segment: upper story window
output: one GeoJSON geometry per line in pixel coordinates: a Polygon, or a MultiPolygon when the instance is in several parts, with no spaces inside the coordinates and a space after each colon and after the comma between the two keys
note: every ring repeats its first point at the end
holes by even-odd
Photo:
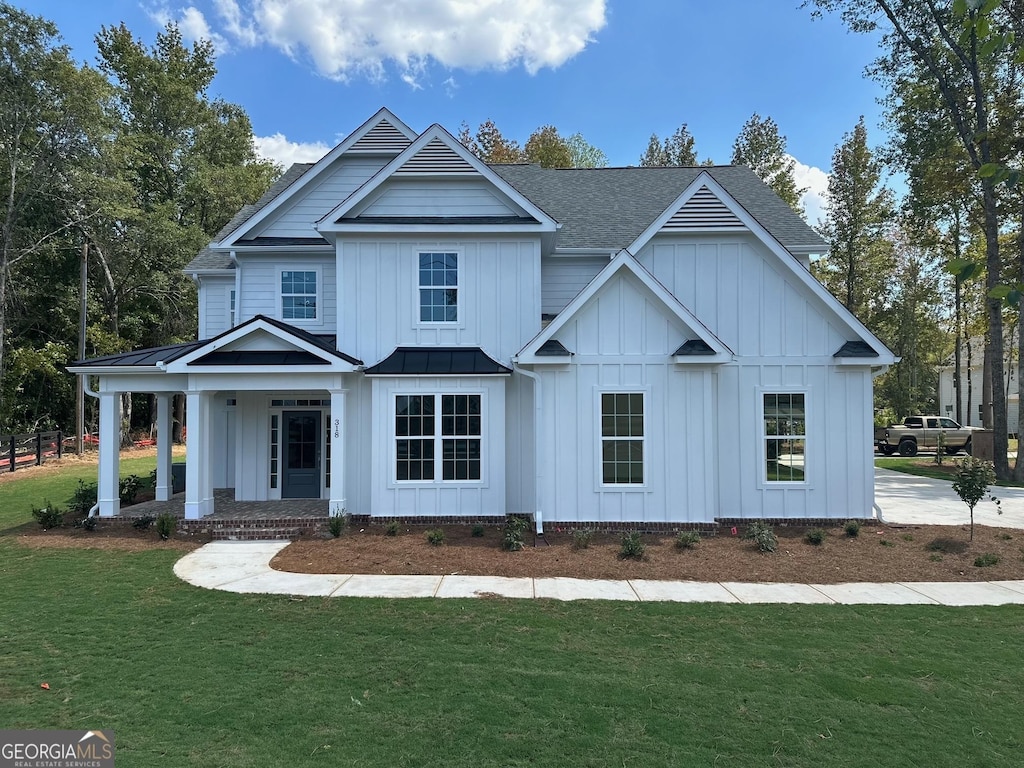
{"type": "Polygon", "coordinates": [[[806,482],[805,458],[806,454],[806,412],[805,393],[763,393],[763,422],[765,446],[766,474],[765,479],[769,482],[806,482]]]}
{"type": "Polygon", "coordinates": [[[601,476],[603,485],[642,485],[644,481],[644,394],[637,392],[601,393],[601,476]]]}
{"type": "Polygon", "coordinates": [[[286,320],[312,320],[317,319],[318,299],[318,272],[311,270],[307,271],[287,270],[281,272],[281,319],[286,320]]]}
{"type": "Polygon", "coordinates": [[[419,321],[426,323],[458,322],[458,254],[453,252],[420,252],[419,257],[419,321]]]}

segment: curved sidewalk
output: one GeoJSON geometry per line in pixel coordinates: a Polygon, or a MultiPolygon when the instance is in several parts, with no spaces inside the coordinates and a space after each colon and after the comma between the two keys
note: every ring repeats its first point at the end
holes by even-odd
{"type": "Polygon", "coordinates": [[[301,574],[271,570],[269,562],[289,541],[216,541],[204,546],[180,559],[174,566],[175,575],[194,586],[233,592],[342,597],[420,598],[479,598],[483,597],[546,598],[561,600],[599,599],[604,600],[744,603],[866,604],[966,606],[1024,604],[1024,581],[807,584],[625,580],[586,580],[566,578],[519,578],[472,576],[301,574]]]}

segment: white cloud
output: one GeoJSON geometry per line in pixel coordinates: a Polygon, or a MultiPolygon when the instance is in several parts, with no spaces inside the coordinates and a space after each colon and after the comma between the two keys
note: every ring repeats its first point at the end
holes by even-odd
{"type": "Polygon", "coordinates": [[[321,75],[343,81],[359,75],[377,81],[385,79],[388,64],[396,67],[402,80],[414,88],[421,87],[426,66],[432,61],[450,69],[507,69],[521,65],[531,75],[545,67],[556,68],[584,50],[606,23],[606,0],[364,0],[214,0],[224,34],[237,46],[264,44],[277,48],[293,59],[309,59],[321,75]]]}
{"type": "Polygon", "coordinates": [[[303,143],[290,141],[282,133],[277,133],[265,137],[253,136],[257,153],[264,158],[277,162],[286,169],[296,162],[315,162],[325,155],[332,147],[321,142],[315,142],[303,143]]]}
{"type": "Polygon", "coordinates": [[[806,187],[806,191],[801,198],[801,202],[806,212],[806,219],[813,226],[818,226],[827,217],[825,208],[829,177],[828,173],[816,167],[806,165],[788,155],[794,162],[794,177],[798,189],[806,187]]]}

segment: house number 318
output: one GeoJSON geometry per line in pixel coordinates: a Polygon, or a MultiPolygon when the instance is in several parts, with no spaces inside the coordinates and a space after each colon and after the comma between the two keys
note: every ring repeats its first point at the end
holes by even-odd
{"type": "Polygon", "coordinates": [[[340,419],[335,417],[334,422],[334,437],[336,438],[340,437],[340,419]]]}

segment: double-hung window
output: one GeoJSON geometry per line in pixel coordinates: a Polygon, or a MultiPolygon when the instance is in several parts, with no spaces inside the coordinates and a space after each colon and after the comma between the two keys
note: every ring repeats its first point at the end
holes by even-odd
{"type": "Polygon", "coordinates": [[[481,475],[482,416],[481,411],[481,394],[429,394],[425,395],[395,395],[395,432],[396,480],[401,481],[435,482],[440,481],[480,481],[481,475]]]}
{"type": "Polygon", "coordinates": [[[604,393],[600,394],[601,404],[601,476],[603,485],[642,485],[644,481],[644,393],[628,392],[624,393],[604,393]]]}
{"type": "Polygon", "coordinates": [[[763,393],[763,437],[765,449],[766,482],[806,482],[805,458],[806,454],[806,402],[804,393],[763,393]]]}
{"type": "Polygon", "coordinates": [[[453,252],[419,252],[419,320],[423,323],[449,323],[458,321],[458,254],[453,252]]]}
{"type": "Polygon", "coordinates": [[[318,273],[314,270],[285,270],[280,273],[281,305],[281,319],[286,320],[317,320],[318,286],[318,273]]]}

